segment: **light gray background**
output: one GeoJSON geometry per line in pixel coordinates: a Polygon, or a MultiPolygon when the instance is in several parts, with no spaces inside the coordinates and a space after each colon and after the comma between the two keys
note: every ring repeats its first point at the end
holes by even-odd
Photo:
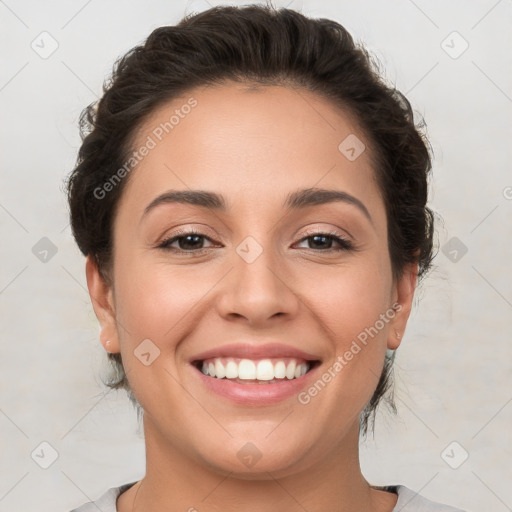
{"type": "MultiPolygon", "coordinates": [[[[361,444],[362,470],[373,484],[402,483],[436,501],[446,502],[470,511],[512,511],[511,436],[512,285],[509,266],[512,259],[512,148],[511,1],[375,1],[294,1],[289,5],[313,17],[330,17],[344,24],[358,40],[363,40],[384,64],[388,78],[407,94],[418,113],[425,116],[435,155],[431,205],[445,221],[437,226],[439,247],[435,270],[419,290],[415,308],[397,358],[396,383],[399,417],[379,413],[375,438],[361,444]],[[455,236],[468,250],[454,262],[453,247],[445,245],[455,236]],[[465,449],[470,456],[457,470],[449,467],[460,461],[465,449]],[[470,47],[456,59],[466,40],[470,47]],[[440,455],[455,440],[459,445],[440,455]]],[[[71,238],[63,180],[73,166],[79,144],[77,121],[81,109],[101,95],[101,86],[115,59],[145,38],[157,26],[177,23],[187,9],[204,10],[207,3],[85,0],[39,2],[0,0],[2,63],[0,70],[1,154],[0,222],[2,229],[0,285],[1,336],[0,399],[0,511],[65,512],[112,487],[140,478],[144,472],[144,447],[134,411],[124,393],[107,392],[98,378],[106,357],[98,339],[98,327],[86,288],[84,260],[71,238]],[[58,250],[45,264],[31,250],[42,237],[48,237],[58,250]],[[60,46],[45,60],[31,48],[32,41],[48,50],[51,40],[40,41],[47,30],[60,46]],[[42,469],[34,460],[48,459],[51,449],[38,446],[46,440],[59,455],[49,469],[42,469]]]]}

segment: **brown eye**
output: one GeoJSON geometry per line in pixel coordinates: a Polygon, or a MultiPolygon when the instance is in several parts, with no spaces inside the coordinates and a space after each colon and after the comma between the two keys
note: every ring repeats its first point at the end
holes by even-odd
{"type": "Polygon", "coordinates": [[[337,235],[337,233],[314,233],[303,238],[300,242],[309,241],[307,249],[319,250],[327,252],[328,251],[346,251],[353,250],[353,244],[347,240],[337,235]],[[338,247],[333,247],[333,243],[338,245],[338,247]]]}
{"type": "Polygon", "coordinates": [[[162,242],[158,247],[165,250],[181,252],[200,252],[207,248],[202,246],[205,240],[212,242],[210,238],[200,232],[192,231],[183,232],[177,233],[162,242]],[[171,246],[177,242],[178,247],[171,246]]]}

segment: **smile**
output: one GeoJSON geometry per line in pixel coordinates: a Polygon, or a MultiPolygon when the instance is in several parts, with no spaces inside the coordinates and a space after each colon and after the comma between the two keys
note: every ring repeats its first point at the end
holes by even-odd
{"type": "Polygon", "coordinates": [[[259,383],[264,384],[277,383],[281,380],[287,379],[289,380],[296,379],[306,374],[311,368],[313,362],[297,358],[268,358],[257,360],[244,358],[224,357],[215,357],[203,361],[199,365],[203,374],[219,379],[226,379],[242,383],[259,383]]]}
{"type": "Polygon", "coordinates": [[[215,347],[194,355],[188,360],[193,371],[193,380],[198,381],[199,387],[212,397],[216,396],[235,404],[252,407],[270,405],[295,397],[312,382],[322,363],[319,354],[305,352],[296,347],[276,342],[257,344],[246,340],[215,347]]]}

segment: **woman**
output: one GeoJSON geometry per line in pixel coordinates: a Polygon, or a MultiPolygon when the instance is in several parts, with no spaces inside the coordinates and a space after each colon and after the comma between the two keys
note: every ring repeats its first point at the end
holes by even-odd
{"type": "Polygon", "coordinates": [[[382,82],[364,49],[355,45],[347,31],[334,21],[309,19],[291,10],[251,6],[243,8],[217,7],[183,20],[177,26],[157,28],[142,46],[132,49],[119,63],[100,103],[85,110],[86,135],[68,185],[73,234],[86,259],[87,284],[101,328],[100,338],[117,372],[110,386],[125,389],[143,417],[147,470],[143,480],[110,489],[95,502],[83,505],[76,511],[299,511],[455,511],[452,507],[434,503],[402,485],[370,486],[360,471],[358,446],[360,434],[365,435],[379,403],[386,400],[394,408],[389,392],[393,357],[403,337],[418,279],[426,275],[432,261],[433,216],[427,204],[427,180],[431,162],[426,140],[414,124],[410,103],[397,91],[382,82]]]}

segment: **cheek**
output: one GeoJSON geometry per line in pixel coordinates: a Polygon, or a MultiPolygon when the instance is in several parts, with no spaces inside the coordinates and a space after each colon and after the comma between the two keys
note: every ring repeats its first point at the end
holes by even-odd
{"type": "Polygon", "coordinates": [[[125,341],[130,345],[137,344],[143,339],[148,338],[152,340],[160,347],[172,348],[173,340],[178,340],[183,333],[186,324],[185,320],[208,290],[205,280],[197,280],[191,267],[182,266],[177,268],[155,263],[144,265],[141,259],[137,269],[133,266],[129,269],[120,267],[116,289],[116,294],[119,300],[117,311],[118,318],[129,334],[125,333],[125,341]]]}
{"type": "Polygon", "coordinates": [[[332,268],[323,279],[317,275],[315,280],[311,280],[308,306],[323,327],[327,337],[330,339],[333,352],[332,360],[324,372],[333,392],[323,398],[328,401],[332,400],[332,410],[337,410],[339,404],[343,404],[355,413],[371,398],[379,379],[386,352],[388,325],[394,314],[389,302],[390,280],[388,273],[376,260],[374,265],[368,264],[341,269],[333,274],[332,268]]]}
{"type": "Polygon", "coordinates": [[[172,268],[163,264],[148,263],[134,258],[132,267],[126,264],[118,266],[116,289],[116,303],[123,364],[130,386],[138,401],[146,411],[158,411],[163,402],[169,404],[170,409],[186,410],[188,406],[183,391],[177,383],[177,353],[180,341],[187,338],[199,321],[194,315],[194,309],[208,290],[207,284],[194,278],[192,270],[184,267],[172,268]]]}
{"type": "Polygon", "coordinates": [[[308,298],[310,306],[328,328],[329,337],[335,336],[340,349],[348,342],[356,337],[361,332],[375,324],[381,313],[385,313],[389,306],[390,286],[389,272],[379,260],[370,261],[371,258],[361,258],[360,264],[337,268],[331,267],[322,272],[310,276],[300,285],[308,298]]]}

